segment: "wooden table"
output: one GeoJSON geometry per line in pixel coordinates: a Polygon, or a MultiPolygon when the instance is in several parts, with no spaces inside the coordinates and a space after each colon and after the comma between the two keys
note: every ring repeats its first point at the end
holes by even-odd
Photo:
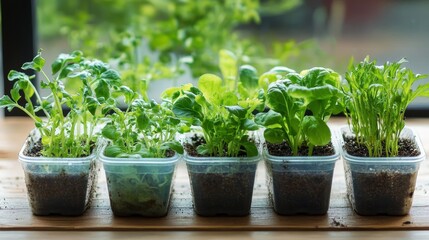
{"type": "MultiPolygon", "coordinates": [[[[65,236],[71,235],[73,239],[95,238],[100,239],[141,239],[141,237],[164,239],[212,239],[216,238],[229,239],[253,238],[258,239],[310,239],[315,237],[322,239],[429,239],[429,163],[422,163],[417,181],[413,207],[409,215],[401,217],[378,216],[374,217],[365,217],[355,214],[351,209],[345,195],[345,184],[342,161],[338,161],[335,170],[329,212],[323,216],[279,216],[274,213],[268,201],[265,183],[265,170],[263,164],[259,164],[255,186],[251,214],[246,217],[198,217],[193,211],[189,182],[184,164],[180,164],[176,175],[175,188],[168,216],[163,218],[145,218],[137,217],[125,218],[115,217],[111,214],[104,173],[100,172],[97,196],[90,209],[82,217],[62,217],[58,216],[40,217],[33,216],[28,206],[24,181],[23,172],[16,157],[21,145],[32,126],[28,119],[14,118],[0,119],[0,159],[0,196],[0,231],[0,239],[9,239],[13,237],[19,239],[29,238],[34,239],[69,239],[65,236]],[[74,231],[72,236],[69,231],[74,231]]],[[[426,152],[429,152],[429,119],[413,119],[406,122],[420,134],[426,152]]],[[[333,119],[331,126],[336,127],[344,123],[344,119],[333,119]]]]}

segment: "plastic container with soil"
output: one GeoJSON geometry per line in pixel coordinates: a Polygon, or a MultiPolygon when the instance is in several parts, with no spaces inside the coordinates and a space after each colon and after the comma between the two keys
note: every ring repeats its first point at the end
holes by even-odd
{"type": "Polygon", "coordinates": [[[94,153],[87,157],[75,158],[58,158],[36,157],[30,157],[23,154],[28,145],[31,145],[32,138],[30,136],[19,153],[19,159],[24,171],[29,203],[33,214],[36,215],[51,215],[78,216],[83,214],[90,205],[95,192],[98,173],[98,169],[96,159],[96,154],[94,153]]]}
{"type": "Polygon", "coordinates": [[[274,156],[269,154],[265,147],[263,153],[267,170],[267,183],[269,191],[269,197],[272,202],[274,210],[277,214],[284,215],[296,215],[300,214],[311,215],[325,215],[329,207],[329,205],[334,167],[336,162],[340,156],[336,142],[332,141],[332,145],[334,149],[335,153],[329,156],[274,156]]]}
{"type": "MultiPolygon", "coordinates": [[[[416,180],[420,164],[425,158],[425,154],[420,141],[411,129],[405,128],[401,134],[401,138],[409,139],[415,144],[419,151],[418,156],[408,157],[362,157],[352,156],[343,149],[342,154],[343,155],[348,197],[354,210],[361,215],[405,215],[409,213],[412,203],[415,187],[416,180]]],[[[344,142],[344,136],[352,135],[348,127],[343,127],[341,130],[344,142]]]]}
{"type": "Polygon", "coordinates": [[[115,216],[131,216],[135,215],[147,217],[161,217],[167,215],[172,192],[173,182],[175,174],[175,170],[177,163],[181,156],[177,154],[167,158],[113,158],[107,157],[103,154],[104,147],[100,155],[100,160],[103,164],[107,181],[111,208],[115,216]]]}
{"type": "Polygon", "coordinates": [[[221,215],[232,216],[245,216],[250,213],[254,184],[257,165],[261,157],[260,155],[253,157],[193,157],[186,154],[184,156],[189,174],[193,199],[194,209],[197,214],[203,216],[217,216],[221,215]]]}

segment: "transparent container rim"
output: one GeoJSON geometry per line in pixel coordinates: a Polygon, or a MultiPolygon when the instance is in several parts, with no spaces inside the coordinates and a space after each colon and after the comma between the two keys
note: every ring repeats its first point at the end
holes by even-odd
{"type": "Polygon", "coordinates": [[[289,163],[329,163],[334,162],[340,159],[340,154],[337,137],[335,132],[331,130],[332,135],[331,138],[331,142],[333,146],[335,151],[333,155],[325,156],[275,156],[268,153],[268,150],[265,145],[263,148],[263,155],[266,159],[267,160],[271,162],[282,163],[286,161],[289,163]]]}
{"type": "Polygon", "coordinates": [[[185,151],[184,158],[185,162],[190,163],[196,163],[200,164],[205,163],[203,164],[222,163],[238,163],[236,162],[245,163],[255,163],[261,160],[261,155],[259,152],[257,156],[247,157],[196,157],[188,155],[185,151]]]}
{"type": "Polygon", "coordinates": [[[175,152],[175,155],[171,157],[165,158],[118,158],[108,157],[104,155],[104,151],[108,144],[104,144],[100,151],[99,156],[99,160],[104,164],[116,165],[131,164],[137,165],[144,164],[149,164],[166,165],[170,165],[175,163],[180,159],[181,155],[175,152]]]}
{"type": "MultiPolygon", "coordinates": [[[[423,146],[420,139],[418,135],[413,128],[406,127],[405,126],[403,130],[409,131],[413,134],[414,138],[413,140],[415,141],[420,152],[419,156],[405,157],[361,157],[355,156],[348,154],[341,146],[340,150],[343,157],[345,161],[352,163],[361,164],[365,164],[369,163],[371,164],[375,163],[404,164],[410,164],[422,162],[426,157],[423,146]]],[[[342,147],[344,145],[344,141],[342,132],[347,129],[351,131],[348,125],[344,125],[339,128],[340,132],[339,136],[342,147]]]]}

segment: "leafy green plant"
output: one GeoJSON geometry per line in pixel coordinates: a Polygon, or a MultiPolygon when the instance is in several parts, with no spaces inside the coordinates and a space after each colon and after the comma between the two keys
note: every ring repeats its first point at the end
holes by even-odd
{"type": "Polygon", "coordinates": [[[345,76],[348,85],[343,85],[345,113],[358,143],[367,147],[370,157],[391,156],[398,156],[398,142],[400,138],[400,134],[405,125],[404,116],[407,106],[417,97],[429,97],[429,83],[420,85],[413,89],[413,85],[417,83],[418,81],[427,77],[427,75],[414,74],[412,70],[402,67],[402,64],[406,62],[405,58],[393,63],[388,62],[380,66],[376,65],[376,61],[372,61],[367,56],[363,61],[355,65],[352,60],[345,76]]]}
{"type": "Polygon", "coordinates": [[[297,155],[300,147],[304,146],[308,146],[309,150],[308,154],[312,155],[314,146],[322,146],[328,144],[331,138],[331,133],[329,128],[326,123],[332,114],[340,112],[342,109],[339,101],[341,97],[340,84],[340,75],[330,69],[317,67],[299,73],[287,73],[292,70],[285,68],[277,68],[278,71],[274,77],[282,79],[274,82],[270,83],[266,93],[267,104],[270,109],[268,112],[258,113],[255,118],[257,123],[265,126],[264,135],[266,141],[276,144],[281,143],[285,141],[292,151],[293,155],[297,155]],[[307,110],[311,111],[311,115],[306,115],[307,110]]]}
{"type": "Polygon", "coordinates": [[[173,102],[173,111],[175,115],[192,125],[201,127],[205,143],[197,147],[197,151],[200,155],[224,157],[223,156],[233,157],[245,155],[250,156],[255,156],[259,153],[254,143],[249,138],[248,131],[258,130],[258,125],[254,122],[252,113],[259,104],[259,100],[253,99],[239,100],[235,91],[228,88],[220,77],[212,74],[204,74],[199,79],[197,88],[191,85],[187,85],[181,88],[168,89],[164,95],[172,98],[173,102]]]}
{"type": "Polygon", "coordinates": [[[0,107],[9,109],[19,108],[34,120],[36,128],[41,132],[42,149],[41,154],[46,157],[76,157],[89,155],[95,141],[96,127],[111,108],[115,101],[111,94],[116,90],[120,83],[120,77],[117,71],[110,69],[108,65],[98,60],[86,59],[81,51],[75,51],[70,54],[61,54],[52,64],[53,77],[49,77],[42,69],[45,64],[45,60],[39,52],[32,61],[23,64],[22,69],[27,70],[31,69],[40,73],[42,78],[40,83],[41,87],[49,90],[50,94],[46,97],[42,97],[30,80],[36,76],[13,70],[9,72],[8,79],[15,82],[9,96],[5,94],[0,100],[0,107]],[[65,80],[78,82],[79,88],[69,92],[65,90],[64,85],[65,80]],[[21,106],[18,101],[21,97],[21,91],[26,101],[25,106],[21,106]],[[67,107],[71,110],[65,115],[62,107],[67,107]],[[38,113],[46,114],[46,119],[39,118],[38,113]],[[36,105],[30,100],[33,96],[36,100],[36,105]]]}
{"type": "Polygon", "coordinates": [[[107,139],[111,140],[111,144],[106,147],[104,154],[109,157],[128,158],[165,158],[167,150],[173,150],[180,154],[183,154],[183,147],[175,138],[177,133],[187,130],[187,126],[182,123],[180,119],[176,118],[171,110],[171,103],[165,101],[159,104],[153,100],[149,101],[145,101],[130,89],[124,86],[121,88],[125,94],[126,102],[129,106],[125,112],[118,108],[114,108],[114,112],[110,117],[110,122],[106,124],[102,131],[102,135],[107,139]]]}

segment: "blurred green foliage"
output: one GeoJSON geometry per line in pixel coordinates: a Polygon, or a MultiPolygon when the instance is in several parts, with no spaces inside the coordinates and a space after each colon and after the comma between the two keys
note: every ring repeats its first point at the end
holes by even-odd
{"type": "Polygon", "coordinates": [[[189,66],[193,79],[207,72],[218,73],[218,57],[220,49],[227,49],[233,52],[237,57],[240,64],[251,64],[258,69],[266,69],[275,65],[286,65],[299,61],[310,62],[314,55],[315,45],[306,43],[302,44],[291,41],[284,43],[278,43],[268,46],[252,37],[241,37],[236,27],[248,23],[260,23],[260,13],[267,14],[278,14],[291,9],[299,5],[301,0],[218,0],[214,1],[206,0],[195,1],[191,0],[129,0],[125,1],[105,0],[76,0],[72,1],[50,0],[44,0],[37,3],[39,30],[42,39],[55,39],[61,35],[66,36],[70,49],[80,49],[89,56],[94,56],[110,63],[120,71],[127,85],[145,95],[150,81],[158,79],[174,79],[183,74],[185,67],[189,66]]]}

